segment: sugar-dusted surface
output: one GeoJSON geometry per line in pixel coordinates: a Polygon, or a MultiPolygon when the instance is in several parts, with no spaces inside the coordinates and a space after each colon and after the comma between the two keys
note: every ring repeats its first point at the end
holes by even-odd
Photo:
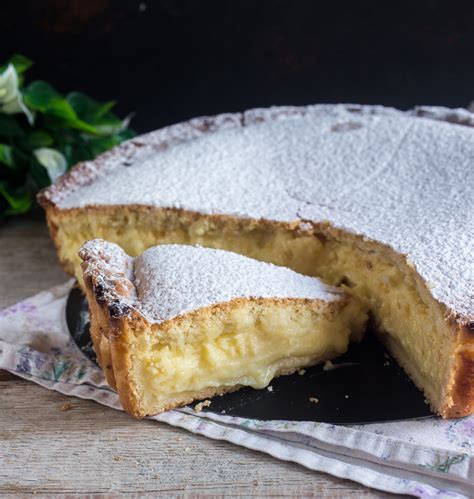
{"type": "Polygon", "coordinates": [[[149,249],[134,260],[134,282],[137,293],[137,308],[150,319],[156,322],[161,322],[200,308],[231,301],[236,298],[298,298],[331,301],[341,298],[341,294],[337,289],[328,287],[315,278],[301,275],[289,269],[258,261],[228,251],[183,245],[161,245],[149,249]]]}
{"type": "Polygon", "coordinates": [[[79,188],[65,184],[50,193],[50,198],[62,208],[82,207],[89,205],[133,204],[180,208],[206,213],[215,213],[282,221],[307,220],[317,222],[327,219],[335,226],[383,243],[408,257],[432,289],[433,296],[464,318],[474,316],[474,196],[474,132],[472,114],[467,111],[435,108],[420,108],[408,113],[378,107],[322,105],[303,108],[274,108],[193,121],[144,136],[140,147],[124,146],[108,156],[87,165],[91,177],[79,188]]]}
{"type": "Polygon", "coordinates": [[[85,242],[79,253],[83,260],[87,261],[87,266],[88,273],[93,274],[97,276],[101,274],[111,276],[122,276],[130,280],[133,280],[133,259],[128,255],[124,251],[121,247],[116,244],[105,241],[101,239],[96,239],[85,242]]]}

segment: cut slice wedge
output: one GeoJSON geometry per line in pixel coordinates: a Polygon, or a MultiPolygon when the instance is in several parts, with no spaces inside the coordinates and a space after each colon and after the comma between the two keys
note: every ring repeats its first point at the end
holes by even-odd
{"type": "Polygon", "coordinates": [[[274,377],[336,357],[346,351],[350,340],[360,338],[367,319],[366,309],[358,301],[334,287],[328,287],[315,278],[301,275],[289,269],[258,261],[227,251],[182,245],[164,245],[151,248],[136,258],[131,258],[117,245],[99,239],[87,242],[80,252],[87,296],[91,313],[91,334],[96,352],[109,384],[117,390],[125,410],[137,418],[151,415],[198,400],[235,390],[243,386],[265,388],[274,377]]]}

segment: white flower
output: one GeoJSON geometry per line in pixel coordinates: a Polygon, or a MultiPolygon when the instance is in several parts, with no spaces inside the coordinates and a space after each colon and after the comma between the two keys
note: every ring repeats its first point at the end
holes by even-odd
{"type": "Polygon", "coordinates": [[[6,103],[12,100],[17,96],[18,92],[18,76],[14,66],[11,64],[9,64],[4,72],[0,76],[0,103],[6,103]]]}
{"type": "Polygon", "coordinates": [[[50,179],[52,183],[65,172],[67,168],[67,163],[66,159],[62,153],[57,150],[52,148],[44,148],[35,149],[34,154],[39,163],[46,169],[50,179]]]}
{"type": "Polygon", "coordinates": [[[4,72],[0,76],[0,113],[11,114],[24,113],[26,116],[30,124],[33,124],[34,118],[32,113],[25,105],[20,91],[19,90],[19,82],[17,73],[15,67],[11,64],[9,64],[4,72]]]}

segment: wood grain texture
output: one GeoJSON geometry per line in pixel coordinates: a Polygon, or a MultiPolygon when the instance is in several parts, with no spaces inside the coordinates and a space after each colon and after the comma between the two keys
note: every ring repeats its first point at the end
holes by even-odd
{"type": "MultiPolygon", "coordinates": [[[[295,464],[283,462],[261,453],[249,450],[224,442],[210,440],[167,425],[149,421],[135,421],[125,414],[90,402],[60,395],[0,371],[0,496],[14,496],[34,493],[41,496],[83,494],[116,495],[120,493],[177,496],[190,495],[277,496],[358,497],[394,497],[328,475],[311,471],[295,464]]],[[[4,307],[50,286],[64,282],[66,277],[57,264],[54,250],[42,220],[22,220],[9,222],[0,229],[0,307],[4,307]]]]}

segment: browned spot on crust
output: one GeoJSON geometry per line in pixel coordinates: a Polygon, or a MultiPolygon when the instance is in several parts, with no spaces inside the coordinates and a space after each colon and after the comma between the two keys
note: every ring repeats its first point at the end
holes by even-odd
{"type": "Polygon", "coordinates": [[[462,417],[474,413],[474,336],[470,327],[471,320],[460,327],[458,342],[458,347],[456,359],[455,370],[453,378],[453,403],[442,415],[449,418],[462,417]]]}

